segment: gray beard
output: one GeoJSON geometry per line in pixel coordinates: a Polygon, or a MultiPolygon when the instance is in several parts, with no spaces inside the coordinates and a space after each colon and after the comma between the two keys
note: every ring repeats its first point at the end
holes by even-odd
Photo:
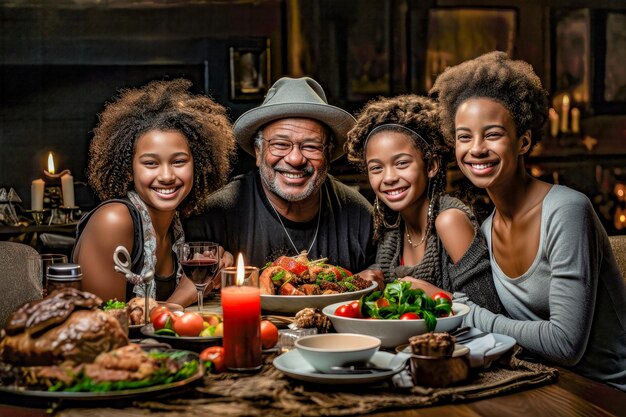
{"type": "Polygon", "coordinates": [[[324,167],[320,167],[317,178],[313,183],[310,183],[306,190],[300,194],[288,194],[284,192],[277,186],[276,181],[271,181],[263,175],[263,169],[274,169],[271,167],[264,166],[261,170],[261,178],[266,188],[273,193],[283,199],[290,202],[296,202],[304,200],[312,196],[315,192],[319,190],[327,178],[328,170],[328,164],[324,167]]]}

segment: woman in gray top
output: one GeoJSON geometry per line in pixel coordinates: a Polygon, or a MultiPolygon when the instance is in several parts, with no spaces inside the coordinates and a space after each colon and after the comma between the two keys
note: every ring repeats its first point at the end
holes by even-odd
{"type": "Polygon", "coordinates": [[[465,323],[487,331],[511,335],[527,350],[589,377],[605,382],[626,391],[626,290],[606,234],[587,197],[566,187],[546,183],[530,176],[525,170],[525,158],[542,135],[547,113],[547,96],[531,66],[524,61],[512,61],[503,52],[493,52],[448,69],[438,78],[431,92],[442,104],[444,133],[455,143],[458,166],[474,185],[485,189],[496,208],[482,226],[489,248],[494,281],[499,295],[509,314],[509,318],[473,305],[465,323]]]}
{"type": "Polygon", "coordinates": [[[488,259],[488,251],[476,219],[470,209],[457,199],[444,194],[447,162],[452,148],[444,141],[440,128],[439,107],[434,100],[414,95],[404,95],[392,98],[383,98],[370,102],[362,111],[354,128],[349,132],[346,147],[349,159],[362,167],[367,173],[370,184],[376,195],[374,222],[374,239],[378,241],[377,264],[370,268],[381,268],[387,282],[398,279],[414,282],[420,278],[448,292],[463,292],[471,295],[474,302],[498,312],[502,307],[498,298],[493,296],[495,292],[488,259]]]}

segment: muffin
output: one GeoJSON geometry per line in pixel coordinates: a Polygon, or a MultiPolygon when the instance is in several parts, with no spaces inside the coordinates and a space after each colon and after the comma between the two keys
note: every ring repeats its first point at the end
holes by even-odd
{"type": "Polygon", "coordinates": [[[455,348],[455,338],[447,333],[437,333],[432,332],[410,337],[409,341],[413,354],[422,356],[443,357],[452,356],[455,348]]]}

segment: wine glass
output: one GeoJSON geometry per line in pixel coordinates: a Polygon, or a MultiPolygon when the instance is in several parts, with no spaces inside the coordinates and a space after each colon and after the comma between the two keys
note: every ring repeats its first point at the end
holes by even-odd
{"type": "Polygon", "coordinates": [[[211,242],[186,242],[179,245],[177,251],[178,258],[185,274],[195,285],[198,293],[198,310],[202,312],[204,294],[209,282],[214,278],[219,268],[219,254],[218,252],[219,244],[211,242]]]}
{"type": "Polygon", "coordinates": [[[43,297],[47,297],[47,267],[50,265],[62,263],[68,263],[68,257],[63,254],[57,254],[48,253],[44,254],[37,254],[29,255],[27,259],[27,272],[33,282],[39,281],[42,285],[42,293],[43,297]]]}

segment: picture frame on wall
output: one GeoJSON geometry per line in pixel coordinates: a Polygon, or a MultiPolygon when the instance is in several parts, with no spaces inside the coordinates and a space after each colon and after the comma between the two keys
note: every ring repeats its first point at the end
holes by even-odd
{"type": "Polygon", "coordinates": [[[571,106],[589,109],[591,102],[591,24],[590,9],[555,9],[551,11],[551,46],[552,50],[551,79],[553,105],[559,107],[567,94],[571,106]]]}
{"type": "Polygon", "coordinates": [[[593,91],[593,104],[595,113],[622,113],[626,107],[626,58],[626,11],[621,11],[596,10],[592,17],[593,24],[592,37],[596,52],[595,59],[593,91]]]}
{"type": "Polygon", "coordinates": [[[230,46],[229,51],[230,95],[230,100],[235,102],[240,101],[261,101],[265,95],[270,85],[270,44],[269,39],[251,39],[247,40],[239,40],[236,45],[230,46]]]}
{"type": "Polygon", "coordinates": [[[434,8],[429,10],[427,36],[427,46],[423,81],[424,91],[429,91],[438,75],[448,66],[452,66],[494,50],[504,51],[512,56],[516,39],[517,23],[517,10],[512,8],[467,8],[449,7],[447,8],[434,8]]]}
{"type": "Polygon", "coordinates": [[[391,82],[390,67],[391,50],[389,20],[390,7],[388,2],[381,3],[377,0],[367,0],[359,7],[354,9],[352,21],[347,30],[347,73],[348,87],[347,95],[349,101],[360,101],[367,100],[380,95],[389,95],[391,82]],[[373,15],[370,10],[378,10],[373,15]]]}

